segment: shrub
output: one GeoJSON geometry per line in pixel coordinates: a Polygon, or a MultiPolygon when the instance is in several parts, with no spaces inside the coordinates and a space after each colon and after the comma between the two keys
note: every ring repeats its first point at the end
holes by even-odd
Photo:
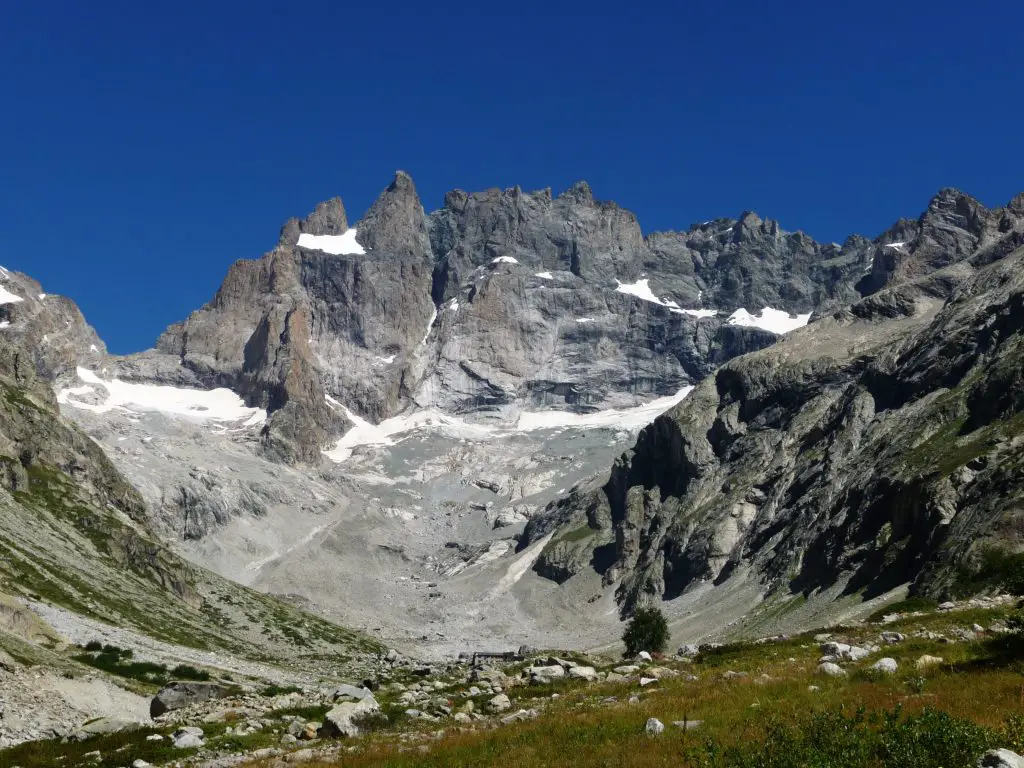
{"type": "Polygon", "coordinates": [[[626,656],[632,656],[642,651],[655,652],[659,653],[664,651],[669,639],[668,623],[659,608],[651,606],[637,608],[622,637],[626,648],[625,652],[626,656]]]}
{"type": "Polygon", "coordinates": [[[171,678],[175,678],[189,680],[206,681],[210,680],[210,674],[207,672],[188,665],[178,665],[170,671],[171,678]]]}

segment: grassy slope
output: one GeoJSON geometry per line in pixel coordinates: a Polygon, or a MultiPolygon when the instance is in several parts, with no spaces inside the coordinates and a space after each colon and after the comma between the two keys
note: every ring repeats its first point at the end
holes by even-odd
{"type": "MultiPolygon", "coordinates": [[[[696,664],[667,664],[700,677],[693,683],[678,677],[658,683],[653,690],[630,685],[560,686],[561,698],[552,704],[549,689],[511,688],[515,708],[549,705],[539,719],[496,729],[449,731],[438,741],[426,735],[436,724],[422,726],[424,753],[392,733],[370,736],[356,753],[320,766],[345,764],[346,768],[436,766],[452,767],[514,764],[522,767],[663,766],[832,766],[845,768],[943,765],[947,768],[972,768],[982,750],[995,746],[1024,749],[1024,722],[1020,718],[1024,696],[1024,644],[1018,636],[947,645],[919,638],[886,648],[856,666],[848,678],[826,679],[815,672],[820,650],[809,634],[782,643],[732,645],[696,664]],[[878,680],[863,670],[885,654],[899,660],[900,672],[878,680]],[[914,661],[925,653],[944,657],[943,665],[924,671],[915,670],[914,661]],[[660,737],[648,737],[643,730],[648,717],[658,717],[668,728],[660,737]],[[699,728],[688,733],[671,724],[678,720],[703,720],[699,728]],[[748,672],[745,678],[725,679],[722,674],[730,670],[748,672]],[[640,704],[626,704],[627,696],[641,693],[640,704]],[[602,705],[604,696],[618,696],[617,704],[602,705]],[[900,714],[888,721],[883,713],[900,714]]],[[[986,626],[1001,615],[998,611],[977,611],[910,619],[885,629],[925,628],[937,631],[978,621],[986,626]]],[[[852,639],[878,637],[878,625],[843,632],[852,639]]]]}

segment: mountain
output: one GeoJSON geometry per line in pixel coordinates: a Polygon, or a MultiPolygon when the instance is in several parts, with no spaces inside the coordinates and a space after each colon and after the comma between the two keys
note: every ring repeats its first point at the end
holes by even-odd
{"type": "Polygon", "coordinates": [[[762,599],[789,607],[791,624],[800,625],[801,612],[847,596],[866,600],[908,583],[915,594],[945,598],[964,588],[992,550],[1019,551],[1024,498],[1024,195],[993,211],[955,190],[942,190],[918,221],[902,221],[882,237],[892,244],[877,251],[871,272],[859,284],[866,297],[815,321],[772,346],[728,362],[701,383],[684,401],[643,430],[634,446],[616,461],[608,479],[574,491],[530,522],[519,547],[554,536],[534,565],[539,574],[566,584],[583,571],[597,570],[626,612],[644,600],[669,600],[697,614],[713,600],[719,621],[739,620],[762,599]],[[735,607],[722,597],[737,596],[735,607]]]}
{"type": "MultiPolygon", "coordinates": [[[[162,334],[154,350],[121,358],[92,351],[83,320],[59,363],[37,358],[36,371],[52,380],[63,412],[98,443],[142,497],[144,524],[176,554],[229,580],[297,602],[338,622],[419,652],[444,656],[495,642],[593,647],[618,636],[620,615],[647,598],[664,599],[678,630],[693,638],[730,635],[756,607],[786,599],[796,606],[779,621],[799,627],[916,581],[915,589],[940,592],[973,557],[940,543],[944,527],[928,516],[946,487],[895,474],[922,436],[902,421],[916,399],[883,398],[877,387],[899,389],[907,350],[937,350],[980,318],[934,326],[964,290],[996,295],[983,277],[1014,257],[1021,221],[1021,199],[992,212],[960,191],[942,190],[918,219],[901,219],[882,235],[823,245],[750,212],[694,225],[684,232],[642,233],[635,215],[596,198],[583,182],[558,195],[514,189],[448,193],[442,209],[425,214],[410,177],[400,172],[355,227],[338,197],[283,225],[276,247],[259,260],[235,262],[214,300],[162,334]],[[891,511],[903,492],[923,506],[904,518],[891,511]],[[832,456],[840,434],[855,444],[832,456]]],[[[26,338],[28,302],[17,302],[8,332],[26,338]]],[[[964,515],[965,537],[979,534],[983,513],[964,515]]],[[[923,430],[941,418],[929,412],[923,430]]]]}
{"type": "Polygon", "coordinates": [[[359,223],[350,228],[341,199],[326,201],[305,219],[287,221],[275,248],[257,261],[236,261],[213,300],[159,337],[156,352],[175,357],[204,387],[231,387],[251,405],[269,412],[262,436],[270,456],[290,462],[315,463],[357,416],[375,423],[413,407],[508,421],[528,409],[557,408],[588,412],[670,395],[698,381],[727,359],[772,343],[776,330],[801,324],[789,314],[807,314],[860,297],[855,289],[880,246],[856,236],[841,245],[822,245],[751,213],[696,225],[685,233],[665,232],[643,236],[636,216],[612,203],[597,201],[584,182],[554,197],[550,190],[526,193],[519,189],[448,193],[443,208],[426,215],[410,177],[400,171],[359,223]]]}

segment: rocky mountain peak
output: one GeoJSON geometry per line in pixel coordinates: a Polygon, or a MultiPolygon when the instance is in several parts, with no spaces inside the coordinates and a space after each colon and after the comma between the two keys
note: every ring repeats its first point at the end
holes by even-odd
{"type": "Polygon", "coordinates": [[[571,185],[566,191],[562,193],[559,197],[574,201],[583,205],[593,205],[595,201],[591,187],[586,181],[580,180],[571,185]]]}
{"type": "Polygon", "coordinates": [[[279,241],[279,246],[291,248],[296,245],[301,234],[322,235],[343,235],[349,228],[345,209],[341,197],[335,197],[326,201],[320,202],[305,219],[291,218],[282,226],[279,241]]]}
{"type": "Polygon", "coordinates": [[[357,240],[369,251],[382,251],[391,256],[398,255],[425,259],[429,251],[426,216],[411,177],[403,171],[397,171],[393,179],[360,221],[357,227],[357,240]]]}

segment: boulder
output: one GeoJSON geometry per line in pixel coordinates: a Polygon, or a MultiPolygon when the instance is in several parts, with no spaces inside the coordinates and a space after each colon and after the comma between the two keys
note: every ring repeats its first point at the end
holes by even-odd
{"type": "Polygon", "coordinates": [[[509,698],[506,694],[499,694],[488,701],[486,706],[489,712],[495,714],[507,711],[511,708],[512,704],[509,698]]]}
{"type": "Polygon", "coordinates": [[[650,653],[646,651],[642,651],[637,654],[637,661],[649,662],[653,661],[652,657],[650,653]]]}
{"type": "Polygon", "coordinates": [[[898,669],[898,665],[895,659],[889,657],[885,657],[874,663],[870,668],[875,671],[884,674],[895,674],[898,669]]]}
{"type": "Polygon", "coordinates": [[[206,700],[224,698],[230,695],[229,689],[216,683],[186,682],[173,682],[161,689],[151,701],[150,710],[150,716],[156,718],[167,712],[183,708],[206,700]]]}
{"type": "Polygon", "coordinates": [[[201,728],[195,727],[181,727],[172,734],[172,743],[175,748],[183,749],[188,748],[198,748],[204,746],[205,743],[204,734],[201,728]]]}
{"type": "Polygon", "coordinates": [[[841,677],[846,675],[846,672],[841,667],[834,663],[830,662],[825,662],[818,665],[817,671],[821,674],[831,677],[841,677]]]}
{"type": "Polygon", "coordinates": [[[884,643],[889,644],[896,644],[905,641],[905,635],[901,633],[893,631],[886,631],[881,633],[881,638],[884,643]]]}
{"type": "Polygon", "coordinates": [[[332,692],[331,697],[333,701],[346,701],[357,702],[367,698],[374,698],[372,693],[367,687],[358,687],[347,684],[342,684],[332,692]]]}
{"type": "Polygon", "coordinates": [[[654,736],[662,734],[665,730],[665,726],[662,721],[652,717],[647,720],[645,727],[645,731],[647,735],[654,736]]]}
{"type": "Polygon", "coordinates": [[[594,667],[586,666],[576,666],[570,668],[568,671],[568,677],[571,679],[582,679],[591,682],[597,679],[597,672],[594,667]]]}
{"type": "Polygon", "coordinates": [[[615,667],[613,671],[618,674],[626,676],[632,675],[637,673],[640,671],[640,667],[633,665],[622,665],[624,666],[615,667]]]}
{"type": "Polygon", "coordinates": [[[565,669],[559,665],[548,665],[550,666],[529,667],[526,671],[532,682],[536,684],[545,684],[551,682],[556,679],[564,678],[566,674],[565,669]]]}
{"type": "Polygon", "coordinates": [[[1024,768],[1024,757],[1008,749],[995,749],[987,752],[980,758],[977,764],[978,768],[1024,768]]]}
{"type": "Polygon", "coordinates": [[[938,657],[925,654],[918,658],[914,665],[920,670],[924,669],[942,664],[944,660],[942,657],[938,657]]]}
{"type": "Polygon", "coordinates": [[[346,701],[336,705],[326,713],[320,732],[324,736],[335,738],[358,736],[359,732],[358,721],[366,716],[380,714],[380,708],[374,697],[370,695],[355,702],[346,701]]]}

